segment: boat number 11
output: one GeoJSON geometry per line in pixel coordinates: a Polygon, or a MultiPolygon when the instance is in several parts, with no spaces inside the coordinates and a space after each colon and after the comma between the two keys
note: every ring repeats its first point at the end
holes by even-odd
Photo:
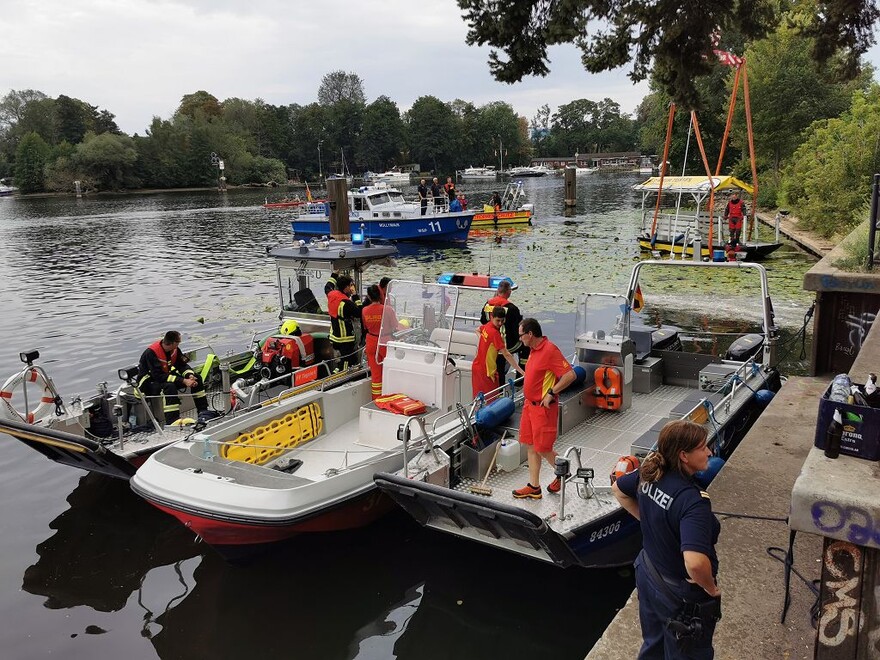
{"type": "Polygon", "coordinates": [[[621,524],[620,520],[616,522],[608,525],[598,530],[593,532],[590,537],[590,543],[603,538],[619,530],[621,524]]]}
{"type": "Polygon", "coordinates": [[[440,222],[438,221],[429,221],[428,225],[432,230],[434,232],[438,232],[442,231],[440,222]]]}

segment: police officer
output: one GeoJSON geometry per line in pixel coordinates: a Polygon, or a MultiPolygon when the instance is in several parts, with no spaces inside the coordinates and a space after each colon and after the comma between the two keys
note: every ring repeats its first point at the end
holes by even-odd
{"type": "Polygon", "coordinates": [[[165,425],[169,425],[180,419],[180,402],[178,394],[179,389],[189,388],[199,414],[207,410],[207,401],[205,389],[201,379],[189,365],[186,356],[178,349],[182,339],[180,333],[172,330],[165,333],[164,337],[150,345],[140,357],[138,371],[138,388],[148,397],[162,395],[165,425]]]}
{"type": "Polygon", "coordinates": [[[707,469],[711,452],[707,445],[707,432],[704,427],[686,420],[677,420],[668,423],[661,429],[656,450],[646,457],[640,469],[618,478],[611,488],[620,505],[641,522],[643,549],[635,563],[643,643],[638,658],[677,658],[710,659],[714,657],[712,642],[716,622],[720,615],[720,591],[716,582],[718,562],[715,547],[721,526],[712,512],[709,497],[694,481],[694,473],[707,469]]]}

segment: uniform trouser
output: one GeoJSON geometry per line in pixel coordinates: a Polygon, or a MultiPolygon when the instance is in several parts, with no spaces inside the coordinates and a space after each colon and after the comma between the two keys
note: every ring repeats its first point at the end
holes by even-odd
{"type": "MultiPolygon", "coordinates": [[[[374,400],[382,396],[382,382],[383,364],[376,359],[378,343],[378,338],[373,335],[368,335],[366,340],[365,353],[370,371],[371,379],[371,393],[374,400]]],[[[379,359],[384,360],[387,350],[384,346],[378,349],[379,359]]]]}
{"type": "Polygon", "coordinates": [[[422,216],[426,215],[427,207],[427,200],[422,200],[421,203],[421,214],[422,216]]]}
{"type": "Polygon", "coordinates": [[[734,246],[738,245],[740,243],[742,230],[742,221],[737,226],[730,222],[729,226],[730,244],[734,246]]]}
{"type": "MultiPolygon", "coordinates": [[[[140,386],[144,394],[148,397],[162,395],[163,409],[166,424],[170,424],[180,418],[180,402],[178,390],[178,386],[172,382],[157,383],[149,379],[140,386]]],[[[190,389],[190,393],[199,412],[207,410],[207,398],[203,383],[197,374],[193,374],[197,380],[197,384],[190,389]]]]}
{"type": "MultiPolygon", "coordinates": [[[[643,639],[643,643],[638,656],[639,660],[710,660],[715,657],[712,642],[716,621],[703,622],[703,630],[700,639],[692,639],[690,647],[686,652],[679,649],[678,643],[673,633],[669,632],[666,627],[667,620],[675,617],[681,603],[670,603],[670,597],[661,586],[655,584],[640,554],[635,563],[639,605],[639,613],[643,639]]],[[[685,594],[675,590],[671,585],[667,585],[681,597],[696,596],[701,592],[705,598],[705,592],[696,585],[689,585],[688,590],[692,589],[694,593],[685,594]]]]}
{"type": "Polygon", "coordinates": [[[338,365],[338,370],[344,370],[356,365],[359,363],[359,356],[357,352],[357,346],[355,341],[353,338],[351,341],[341,342],[333,342],[333,346],[341,355],[338,365]]]}

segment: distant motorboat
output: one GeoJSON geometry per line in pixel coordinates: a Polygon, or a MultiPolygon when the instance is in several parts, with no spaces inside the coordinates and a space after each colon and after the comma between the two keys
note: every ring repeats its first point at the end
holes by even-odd
{"type": "Polygon", "coordinates": [[[574,168],[577,176],[591,174],[595,172],[599,168],[581,167],[579,166],[574,168]]]}
{"type": "Polygon", "coordinates": [[[0,197],[5,196],[11,196],[19,189],[14,186],[7,185],[0,180],[0,197]]]}
{"type": "MultiPolygon", "coordinates": [[[[353,232],[360,226],[363,239],[449,241],[465,242],[476,210],[465,210],[453,211],[449,209],[448,198],[444,195],[434,200],[429,199],[424,209],[418,201],[407,201],[399,189],[380,183],[375,185],[363,186],[348,192],[349,221],[353,232]]],[[[293,232],[298,236],[321,236],[330,234],[329,219],[329,204],[311,203],[300,208],[300,213],[291,222],[293,232]]]]}
{"type": "Polygon", "coordinates": [[[511,178],[534,177],[538,177],[553,174],[553,170],[550,169],[543,165],[536,166],[529,166],[515,167],[510,169],[509,174],[511,178]]]}
{"type": "MultiPolygon", "coordinates": [[[[371,173],[367,182],[375,184],[377,183],[396,184],[405,184],[410,182],[410,173],[402,171],[396,167],[381,173],[371,173]]],[[[364,180],[367,180],[366,175],[364,180]]]]}
{"type": "Polygon", "coordinates": [[[458,172],[459,179],[464,180],[486,180],[490,179],[494,180],[497,176],[498,172],[493,166],[475,167],[472,166],[458,172]]]}

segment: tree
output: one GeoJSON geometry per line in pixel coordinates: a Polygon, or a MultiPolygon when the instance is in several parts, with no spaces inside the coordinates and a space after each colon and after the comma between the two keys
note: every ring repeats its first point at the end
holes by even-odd
{"type": "Polygon", "coordinates": [[[29,103],[47,99],[47,95],[40,91],[29,89],[27,90],[11,90],[0,101],[0,132],[23,120],[25,109],[29,103]]]}
{"type": "Polygon", "coordinates": [[[868,200],[873,174],[880,170],[880,85],[875,84],[866,92],[859,91],[854,94],[851,108],[839,118],[815,122],[807,131],[805,141],[797,148],[783,177],[783,188],[788,202],[796,207],[797,216],[806,227],[828,237],[847,232],[862,219],[861,210],[868,200]]]}
{"type": "Polygon", "coordinates": [[[217,98],[204,90],[200,90],[195,93],[184,95],[174,116],[181,115],[193,117],[200,113],[207,117],[220,117],[222,114],[222,109],[217,98]]]}
{"type": "Polygon", "coordinates": [[[56,107],[57,137],[58,141],[65,140],[72,144],[77,144],[82,141],[88,128],[91,107],[79,100],[60,94],[56,100],[56,107]]]}
{"type": "Polygon", "coordinates": [[[756,137],[756,150],[760,160],[777,172],[801,143],[803,131],[816,120],[840,116],[851,104],[854,90],[867,88],[870,78],[870,69],[848,84],[842,85],[826,70],[819,70],[809,56],[814,44],[788,27],[782,27],[771,36],[752,45],[746,52],[752,103],[753,124],[756,137]]]}
{"type": "Polygon", "coordinates": [[[357,155],[358,160],[367,168],[378,171],[383,171],[398,162],[403,142],[404,130],[403,122],[397,105],[386,96],[379,96],[375,101],[367,106],[364,112],[362,128],[358,142],[357,155]]]}
{"type": "Polygon", "coordinates": [[[499,147],[504,149],[503,159],[507,162],[511,154],[517,156],[521,150],[520,135],[518,117],[510,104],[499,102],[493,102],[479,108],[475,123],[476,132],[479,138],[475,148],[477,155],[477,162],[486,163],[500,163],[503,155],[499,153],[499,147]]]}
{"type": "Polygon", "coordinates": [[[318,90],[318,102],[323,106],[331,106],[341,101],[346,101],[361,106],[366,105],[362,79],[356,73],[347,73],[341,70],[337,70],[327,74],[323,77],[318,90]]]}
{"type": "Polygon", "coordinates": [[[96,134],[89,131],[85,136],[82,142],[76,147],[75,162],[84,172],[90,174],[96,185],[103,190],[117,190],[124,187],[125,179],[137,158],[137,153],[132,138],[126,135],[118,135],[111,133],[96,134]]]}
{"type": "Polygon", "coordinates": [[[48,161],[50,152],[50,148],[42,138],[34,131],[25,135],[20,142],[16,151],[15,172],[15,180],[17,185],[22,193],[40,192],[44,190],[44,168],[48,161]]]}
{"type": "Polygon", "coordinates": [[[431,96],[422,96],[415,101],[412,107],[406,114],[406,122],[409,129],[412,158],[420,162],[423,168],[430,166],[434,172],[453,172],[456,163],[454,142],[449,138],[455,133],[455,118],[450,107],[435,97],[431,96]]]}
{"type": "MultiPolygon", "coordinates": [[[[571,0],[567,2],[547,2],[543,0],[457,0],[469,27],[467,44],[489,45],[504,52],[506,61],[500,58],[497,50],[492,50],[489,59],[490,70],[499,82],[517,82],[527,75],[546,75],[548,71],[547,46],[574,42],[581,50],[584,67],[593,74],[633,63],[629,77],[635,81],[645,80],[651,72],[664,90],[684,108],[699,108],[701,98],[694,80],[711,72],[714,34],[736,30],[748,39],[761,38],[776,27],[787,4],[769,0],[742,0],[738,3],[719,0],[696,0],[684,7],[679,3],[650,3],[637,0],[610,3],[603,0],[571,0]]],[[[820,62],[827,62],[839,49],[845,53],[839,71],[852,76],[858,69],[859,58],[874,43],[873,26],[880,15],[875,0],[823,0],[812,11],[801,29],[817,41],[812,55],[820,62]]]]}

